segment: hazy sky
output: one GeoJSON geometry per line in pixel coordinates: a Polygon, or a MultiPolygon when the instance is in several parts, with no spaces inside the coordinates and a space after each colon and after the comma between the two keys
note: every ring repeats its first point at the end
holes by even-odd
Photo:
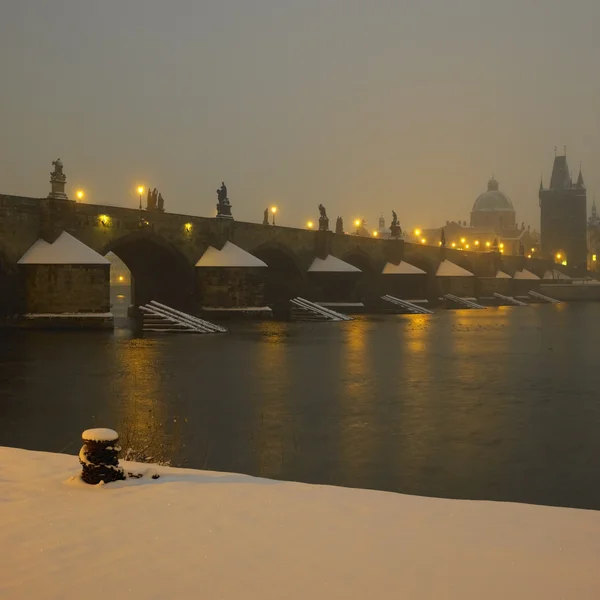
{"type": "Polygon", "coordinates": [[[600,74],[600,0],[85,0],[3,0],[0,21],[0,193],[45,196],[52,159],[62,158],[71,195],[81,185],[90,202],[137,206],[133,188],[139,181],[161,189],[168,211],[213,216],[218,184],[225,179],[237,220],[260,220],[267,204],[278,204],[280,224],[302,226],[308,218],[318,218],[317,203],[323,202],[331,219],[342,214],[347,224],[360,215],[374,228],[379,214],[397,210],[402,227],[437,225],[448,219],[468,219],[471,206],[493,172],[515,205],[518,220],[539,224],[537,192],[542,171],[547,181],[556,147],[568,146],[569,163],[576,175],[581,160],[590,196],[600,187],[600,74]]]}

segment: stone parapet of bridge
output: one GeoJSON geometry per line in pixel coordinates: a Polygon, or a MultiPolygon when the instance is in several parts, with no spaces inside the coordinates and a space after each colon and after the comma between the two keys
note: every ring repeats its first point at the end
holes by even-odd
{"type": "Polygon", "coordinates": [[[102,205],[97,205],[46,198],[42,199],[0,195],[0,277],[8,278],[15,273],[17,261],[37,239],[42,238],[51,243],[62,231],[66,231],[103,256],[112,251],[124,261],[132,272],[138,298],[158,295],[162,300],[193,306],[200,304],[198,280],[194,265],[210,245],[220,249],[227,240],[266,262],[270,272],[266,290],[276,289],[280,278],[279,295],[284,296],[286,285],[289,296],[301,290],[310,295],[311,283],[307,273],[315,258],[325,258],[330,254],[360,269],[359,279],[363,282],[362,297],[380,293],[379,279],[386,263],[397,264],[403,260],[425,271],[428,281],[427,293],[433,295],[438,291],[434,282],[438,265],[446,259],[474,274],[477,278],[493,278],[500,269],[511,275],[525,267],[541,277],[550,264],[546,261],[516,256],[504,256],[496,252],[475,252],[408,243],[400,239],[383,239],[237,221],[102,205]]]}

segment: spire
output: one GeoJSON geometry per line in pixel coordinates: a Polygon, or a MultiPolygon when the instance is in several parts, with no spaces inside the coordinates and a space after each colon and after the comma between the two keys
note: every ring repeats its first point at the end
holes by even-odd
{"type": "Polygon", "coordinates": [[[583,178],[582,171],[582,167],[580,162],[580,166],[578,178],[577,180],[576,187],[581,188],[585,188],[584,180],[583,178]]]}
{"type": "Polygon", "coordinates": [[[570,186],[570,176],[566,156],[555,156],[550,185],[550,189],[568,189],[570,186]]]}

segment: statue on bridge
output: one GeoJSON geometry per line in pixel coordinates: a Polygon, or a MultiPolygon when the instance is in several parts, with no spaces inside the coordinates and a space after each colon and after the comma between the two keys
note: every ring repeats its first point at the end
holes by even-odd
{"type": "Polygon", "coordinates": [[[66,176],[63,171],[63,164],[60,158],[52,162],[54,169],[50,175],[51,181],[61,181],[66,182],[66,176]]]}
{"type": "Polygon", "coordinates": [[[447,246],[446,245],[446,242],[445,231],[443,227],[441,230],[440,246],[443,247],[447,246]]]}
{"type": "Polygon", "coordinates": [[[344,234],[343,218],[341,217],[337,217],[336,224],[336,228],[335,233],[338,234],[344,234]]]}
{"type": "Polygon", "coordinates": [[[265,208],[263,216],[263,225],[269,225],[269,209],[267,208],[265,208]]]}
{"type": "Polygon", "coordinates": [[[231,205],[228,197],[228,193],[227,188],[224,182],[222,182],[221,187],[216,190],[218,201],[216,206],[217,210],[217,218],[233,219],[231,212],[231,205]]]}
{"type": "Polygon", "coordinates": [[[50,174],[51,191],[47,198],[51,198],[63,200],[68,200],[65,190],[66,176],[63,171],[63,164],[60,158],[59,158],[52,162],[54,169],[50,174]]]}
{"type": "Polygon", "coordinates": [[[321,204],[319,204],[318,207],[320,215],[319,220],[319,231],[329,231],[329,220],[327,216],[325,207],[321,204]]]}
{"type": "Polygon", "coordinates": [[[155,211],[164,212],[164,200],[161,193],[156,188],[152,189],[148,188],[147,196],[146,211],[155,211]]]}
{"type": "Polygon", "coordinates": [[[391,237],[397,239],[401,236],[402,231],[400,226],[398,220],[396,212],[392,209],[392,221],[390,227],[391,237]]]}

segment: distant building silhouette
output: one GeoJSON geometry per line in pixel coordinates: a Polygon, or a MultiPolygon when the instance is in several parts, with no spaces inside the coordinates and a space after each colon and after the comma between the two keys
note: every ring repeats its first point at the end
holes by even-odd
{"type": "Polygon", "coordinates": [[[587,196],[581,168],[576,184],[573,183],[568,167],[566,155],[555,157],[549,188],[544,188],[543,181],[540,182],[539,197],[541,212],[541,250],[543,256],[561,261],[565,261],[571,266],[585,270],[587,261],[587,246],[586,242],[587,224],[587,196]]]}
{"type": "Polygon", "coordinates": [[[592,205],[591,215],[588,220],[587,242],[588,244],[588,270],[598,272],[600,269],[600,217],[598,216],[595,198],[594,199],[592,205]]]}

